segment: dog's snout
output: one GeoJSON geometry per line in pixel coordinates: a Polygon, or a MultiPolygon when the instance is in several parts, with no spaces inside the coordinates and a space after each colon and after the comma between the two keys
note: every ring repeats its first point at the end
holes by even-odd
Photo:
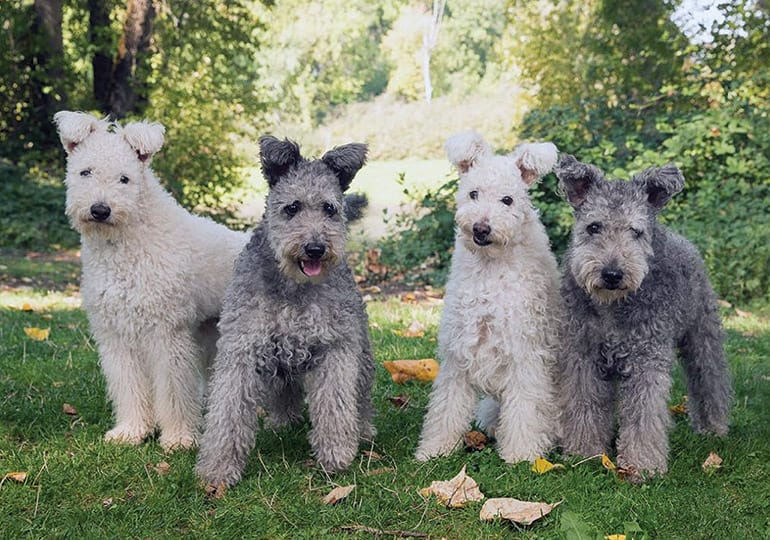
{"type": "Polygon", "coordinates": [[[607,289],[614,289],[618,288],[624,276],[623,271],[616,267],[607,267],[602,270],[601,275],[603,281],[607,289]]]}
{"type": "Polygon", "coordinates": [[[485,238],[491,233],[491,228],[488,224],[484,223],[474,223],[473,228],[473,233],[476,237],[481,238],[485,238]]]}
{"type": "Polygon", "coordinates": [[[110,217],[111,211],[110,207],[102,203],[98,203],[90,206],[90,214],[95,220],[100,222],[104,221],[110,217]]]}
{"type": "Polygon", "coordinates": [[[325,246],[323,244],[315,243],[309,243],[304,246],[304,250],[306,255],[311,259],[316,260],[320,259],[325,254],[326,250],[325,246]]]}

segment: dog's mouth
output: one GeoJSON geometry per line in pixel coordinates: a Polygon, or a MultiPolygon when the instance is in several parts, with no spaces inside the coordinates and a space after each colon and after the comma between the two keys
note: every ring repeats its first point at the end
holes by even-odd
{"type": "Polygon", "coordinates": [[[493,243],[487,236],[481,236],[473,235],[473,242],[477,245],[482,247],[487,246],[493,243]]]}
{"type": "Polygon", "coordinates": [[[298,260],[299,267],[303,274],[309,277],[315,277],[320,275],[323,267],[321,259],[308,259],[306,260],[298,260]]]}

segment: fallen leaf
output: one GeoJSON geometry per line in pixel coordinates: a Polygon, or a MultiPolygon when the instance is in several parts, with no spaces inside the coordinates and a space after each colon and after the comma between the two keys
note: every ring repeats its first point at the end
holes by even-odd
{"type": "Polygon", "coordinates": [[[482,507],[480,513],[480,519],[486,521],[490,521],[500,518],[509,520],[527,526],[551,512],[555,507],[559,505],[562,501],[551,504],[535,502],[523,501],[511,498],[493,498],[486,501],[482,507]]]}
{"type": "Polygon", "coordinates": [[[532,465],[531,470],[539,474],[543,474],[552,470],[565,468],[563,464],[554,464],[546,459],[541,457],[537,457],[532,465]]]}
{"type": "Polygon", "coordinates": [[[152,467],[157,473],[161,475],[165,475],[169,473],[170,471],[170,464],[164,461],[159,463],[158,463],[152,467]]]}
{"type": "Polygon", "coordinates": [[[75,407],[68,403],[63,403],[62,408],[63,412],[68,415],[70,416],[74,416],[78,415],[78,411],[75,407]]]}
{"type": "Polygon", "coordinates": [[[396,360],[383,362],[383,366],[391,375],[393,381],[397,383],[402,383],[409,380],[414,379],[425,382],[432,381],[437,375],[439,368],[439,364],[433,359],[421,359],[417,360],[396,360]]]}
{"type": "Polygon", "coordinates": [[[707,472],[713,472],[717,469],[721,468],[723,462],[722,458],[712,451],[705,460],[702,465],[703,470],[707,472]]]}
{"type": "Polygon", "coordinates": [[[477,431],[469,431],[464,434],[463,439],[466,450],[479,451],[483,450],[488,443],[488,438],[484,433],[477,431]]]}
{"type": "Polygon", "coordinates": [[[387,398],[395,407],[399,409],[403,409],[407,407],[409,403],[409,397],[404,395],[397,395],[399,396],[394,396],[387,398]]]}
{"type": "Polygon", "coordinates": [[[109,497],[111,498],[109,498],[102,500],[102,507],[106,509],[111,507],[113,504],[113,498],[109,497]]]}
{"type": "Polygon", "coordinates": [[[36,341],[43,341],[49,338],[50,328],[49,328],[25,327],[24,332],[28,337],[36,341]]]}
{"type": "Polygon", "coordinates": [[[626,535],[624,534],[611,534],[604,536],[605,540],[626,540],[626,535]]]}
{"type": "Polygon", "coordinates": [[[409,327],[405,330],[401,330],[395,329],[391,331],[395,334],[402,337],[415,338],[424,336],[426,328],[423,324],[416,320],[413,320],[409,327]]]}
{"type": "Polygon", "coordinates": [[[5,479],[9,479],[16,482],[21,483],[25,481],[27,476],[27,472],[10,472],[5,474],[5,479]]]}
{"type": "Polygon", "coordinates": [[[327,505],[331,505],[335,504],[345,498],[355,489],[356,485],[354,483],[353,485],[343,486],[337,486],[322,499],[322,503],[327,505]]]}
{"type": "Polygon", "coordinates": [[[384,275],[388,273],[388,268],[384,265],[379,262],[380,257],[381,253],[379,249],[375,248],[367,250],[366,254],[365,269],[370,273],[378,275],[384,275]]]}
{"type": "Polygon", "coordinates": [[[688,413],[687,404],[687,397],[688,396],[684,395],[680,403],[676,405],[669,407],[669,411],[676,416],[686,415],[688,413]]]}
{"type": "Polygon", "coordinates": [[[362,451],[362,455],[368,459],[368,460],[375,461],[380,460],[382,456],[378,453],[374,451],[364,450],[366,451],[362,451]]]}
{"type": "Polygon", "coordinates": [[[721,299],[718,299],[717,302],[719,306],[726,308],[731,308],[732,306],[733,305],[729,302],[721,299]]]}
{"type": "Polygon", "coordinates": [[[410,292],[403,295],[401,300],[405,303],[413,303],[416,301],[416,297],[415,293],[411,292],[410,292]]]}
{"type": "Polygon", "coordinates": [[[602,453],[601,456],[601,462],[604,467],[609,470],[613,471],[618,470],[616,466],[612,461],[606,454],[602,453]]]}
{"type": "Polygon", "coordinates": [[[34,311],[33,310],[32,306],[28,303],[24,303],[19,309],[22,311],[30,312],[34,311]]]}
{"type": "Polygon", "coordinates": [[[482,500],[484,497],[477,484],[470,476],[466,475],[466,465],[461,470],[455,477],[448,481],[433,481],[429,487],[419,490],[420,495],[427,497],[431,495],[435,495],[441,503],[451,508],[462,507],[468,502],[482,500]]]}
{"type": "Polygon", "coordinates": [[[396,470],[395,468],[391,467],[383,467],[381,468],[372,469],[363,474],[365,475],[363,476],[374,476],[387,473],[395,472],[396,470]]]}
{"type": "Polygon", "coordinates": [[[205,487],[206,497],[212,499],[220,499],[224,498],[227,490],[227,486],[223,483],[217,485],[209,484],[205,487]]]}
{"type": "Polygon", "coordinates": [[[752,315],[750,314],[752,313],[744,311],[737,308],[735,308],[735,311],[736,315],[742,318],[748,317],[752,315]]]}

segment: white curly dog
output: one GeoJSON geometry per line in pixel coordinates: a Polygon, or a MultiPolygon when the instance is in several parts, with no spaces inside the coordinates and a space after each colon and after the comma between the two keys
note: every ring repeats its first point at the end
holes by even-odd
{"type": "Polygon", "coordinates": [[[558,150],[552,143],[524,143],[508,156],[496,156],[478,132],[464,132],[453,136],[446,143],[447,156],[460,173],[455,220],[457,233],[438,337],[438,351],[441,367],[433,386],[416,457],[420,461],[450,453],[457,448],[465,431],[469,430],[480,396],[486,396],[478,408],[478,424],[496,437],[499,456],[508,463],[531,460],[548,451],[556,441],[556,416],[552,370],[563,310],[559,290],[559,273],[544,227],[530,201],[528,189],[555,165],[558,150]]]}
{"type": "Polygon", "coordinates": [[[201,424],[206,365],[215,351],[216,324],[225,290],[231,278],[235,259],[248,240],[248,233],[235,232],[208,219],[188,214],[161,186],[149,164],[164,142],[164,127],[159,123],[135,122],[123,126],[80,112],[60,111],[54,117],[67,156],[66,191],[66,212],[73,227],[81,234],[82,300],[96,343],[116,423],[105,435],[105,440],[138,445],[159,427],[161,446],[166,450],[196,446],[201,424]]]}

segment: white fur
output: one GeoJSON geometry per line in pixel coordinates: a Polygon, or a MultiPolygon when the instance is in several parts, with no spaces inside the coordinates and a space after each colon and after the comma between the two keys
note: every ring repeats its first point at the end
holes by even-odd
{"type": "Polygon", "coordinates": [[[151,156],[163,145],[163,125],[138,121],[122,127],[84,113],[63,111],[55,115],[62,143],[68,155],[66,180],[67,192],[66,212],[74,228],[81,234],[82,299],[97,346],[117,424],[104,435],[106,440],[137,444],[159,427],[161,444],[167,450],[195,446],[199,434],[206,365],[213,355],[216,336],[214,322],[220,312],[223,295],[232,274],[235,259],[248,240],[248,233],[234,232],[210,220],[193,215],[179,206],[160,184],[149,165],[151,156]],[[90,211],[93,204],[109,205],[111,216],[104,222],[94,222],[90,211]]]}
{"type": "Polygon", "coordinates": [[[510,156],[494,156],[492,152],[454,151],[460,148],[478,148],[486,145],[478,134],[460,134],[446,143],[450,158],[461,172],[457,196],[457,234],[438,337],[438,351],[441,367],[433,387],[416,458],[422,460],[452,452],[471,423],[480,395],[487,396],[478,409],[478,423],[496,436],[501,458],[510,463],[532,459],[550,450],[556,438],[556,429],[552,369],[563,312],[559,291],[559,274],[544,228],[530,202],[523,176],[545,174],[555,162],[556,148],[552,145],[522,145],[510,156]],[[489,225],[492,244],[482,247],[473,242],[473,226],[480,223],[489,225]],[[501,202],[506,197],[513,198],[511,206],[501,202]]]}

